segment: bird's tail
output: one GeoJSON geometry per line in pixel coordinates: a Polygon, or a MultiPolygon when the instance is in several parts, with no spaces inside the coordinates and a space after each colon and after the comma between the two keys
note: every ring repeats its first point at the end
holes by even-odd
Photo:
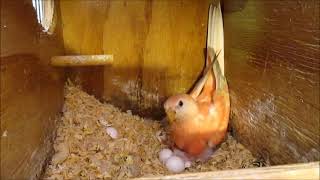
{"type": "Polygon", "coordinates": [[[220,2],[215,5],[211,4],[210,6],[209,13],[208,25],[207,46],[207,54],[212,58],[206,58],[209,59],[215,59],[213,58],[217,56],[217,61],[214,61],[213,66],[213,70],[216,82],[216,90],[222,89],[227,90],[228,90],[227,82],[225,77],[224,74],[224,38],[223,25],[223,21],[220,2]]]}
{"type": "Polygon", "coordinates": [[[199,95],[208,84],[207,80],[210,75],[208,74],[212,69],[214,73],[215,84],[210,85],[214,87],[215,85],[216,90],[220,87],[226,85],[226,81],[224,77],[224,42],[223,23],[220,2],[215,5],[211,4],[209,10],[208,26],[207,39],[207,49],[206,66],[201,79],[197,83],[193,89],[190,94],[193,98],[197,98],[199,95]]]}
{"type": "MultiPolygon", "coordinates": [[[[221,70],[223,76],[224,74],[224,40],[223,21],[220,2],[215,5],[211,4],[209,10],[208,28],[207,37],[207,51],[209,51],[209,49],[214,49],[216,55],[219,51],[220,52],[217,60],[218,60],[221,70]]],[[[213,54],[211,54],[212,56],[210,57],[214,58],[213,54]]],[[[206,54],[211,53],[213,52],[209,52],[206,54]]],[[[207,62],[208,66],[209,62],[207,62]]],[[[209,58],[208,58],[206,59],[211,59],[209,58]]]]}

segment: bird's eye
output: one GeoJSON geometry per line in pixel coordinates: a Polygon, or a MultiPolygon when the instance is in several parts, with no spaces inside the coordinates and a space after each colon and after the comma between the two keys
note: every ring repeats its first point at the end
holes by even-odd
{"type": "Polygon", "coordinates": [[[182,107],[183,105],[183,103],[180,99],[179,104],[179,106],[182,107]]]}

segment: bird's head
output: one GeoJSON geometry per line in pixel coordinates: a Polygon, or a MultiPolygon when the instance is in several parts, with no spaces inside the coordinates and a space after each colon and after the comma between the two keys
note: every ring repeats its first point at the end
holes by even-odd
{"type": "Polygon", "coordinates": [[[166,100],[164,104],[164,108],[170,124],[180,121],[192,118],[193,117],[198,114],[198,109],[196,101],[189,95],[185,94],[179,94],[181,95],[172,96],[166,100]]]}

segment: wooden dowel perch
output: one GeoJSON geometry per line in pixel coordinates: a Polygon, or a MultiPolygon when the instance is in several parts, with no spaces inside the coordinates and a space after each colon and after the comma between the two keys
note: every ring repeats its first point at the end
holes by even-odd
{"type": "Polygon", "coordinates": [[[107,65],[111,65],[113,61],[113,55],[73,55],[71,56],[55,56],[51,58],[51,65],[56,66],[60,66],[64,67],[69,66],[90,66],[107,65]]]}
{"type": "Polygon", "coordinates": [[[272,167],[255,168],[235,170],[216,171],[212,172],[191,173],[165,176],[148,177],[142,178],[137,178],[137,180],[192,180],[196,180],[219,179],[278,179],[319,179],[319,162],[313,162],[311,163],[293,164],[289,165],[271,166],[272,167]]]}

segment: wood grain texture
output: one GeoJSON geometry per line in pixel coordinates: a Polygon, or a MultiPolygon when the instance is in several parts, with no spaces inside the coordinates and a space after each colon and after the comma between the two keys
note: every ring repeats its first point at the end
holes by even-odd
{"type": "Polygon", "coordinates": [[[224,0],[224,7],[225,43],[226,75],[229,82],[231,99],[232,119],[231,123],[236,137],[245,145],[256,154],[262,155],[265,159],[269,159],[274,164],[306,162],[320,159],[320,147],[319,143],[320,133],[319,121],[320,115],[319,92],[320,58],[319,1],[313,0],[304,1],[296,0],[275,1],[261,0],[257,1],[251,0],[242,0],[238,1],[224,0]]]}
{"type": "Polygon", "coordinates": [[[114,66],[101,69],[77,68],[71,70],[71,76],[78,79],[88,92],[95,90],[95,95],[124,109],[131,109],[135,113],[145,116],[151,116],[158,119],[163,116],[162,103],[169,95],[186,92],[196,80],[204,65],[204,49],[206,45],[207,16],[209,4],[209,0],[203,1],[190,0],[186,1],[175,0],[151,1],[144,0],[130,1],[121,0],[113,1],[98,1],[92,0],[84,1],[61,1],[61,10],[63,26],[63,34],[66,54],[114,54],[114,66]],[[79,12],[83,14],[79,19],[79,12]]]}
{"type": "Polygon", "coordinates": [[[216,179],[220,180],[221,179],[273,179],[277,180],[282,179],[286,180],[291,179],[306,179],[319,180],[319,162],[313,162],[311,163],[295,164],[287,165],[258,168],[245,169],[235,170],[230,170],[210,172],[193,173],[185,174],[174,175],[153,177],[137,178],[137,180],[199,180],[216,179]]]}
{"type": "Polygon", "coordinates": [[[42,34],[40,25],[37,22],[36,16],[31,1],[1,1],[1,89],[1,179],[36,179],[40,174],[46,159],[52,150],[52,138],[54,134],[55,126],[55,120],[62,108],[63,98],[64,70],[60,69],[54,68],[49,65],[51,56],[56,55],[63,55],[64,52],[62,38],[58,23],[55,32],[52,36],[42,34]]]}

